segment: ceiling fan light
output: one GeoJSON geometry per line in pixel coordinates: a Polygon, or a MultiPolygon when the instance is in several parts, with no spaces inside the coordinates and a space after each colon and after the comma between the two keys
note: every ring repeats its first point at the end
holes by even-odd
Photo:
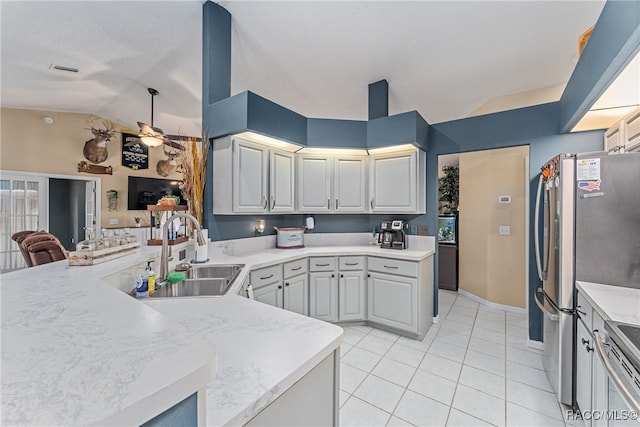
{"type": "Polygon", "coordinates": [[[144,144],[150,147],[156,147],[162,145],[163,141],[162,139],[154,136],[142,136],[140,139],[144,144]]]}

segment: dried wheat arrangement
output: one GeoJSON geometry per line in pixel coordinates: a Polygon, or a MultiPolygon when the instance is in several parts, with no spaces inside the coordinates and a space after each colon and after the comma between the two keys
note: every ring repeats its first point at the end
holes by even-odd
{"type": "Polygon", "coordinates": [[[203,218],[203,197],[206,178],[206,164],[208,152],[208,139],[206,133],[203,132],[201,139],[197,138],[192,138],[185,142],[185,148],[181,157],[181,167],[183,176],[183,180],[180,186],[183,196],[188,201],[188,212],[192,215],[197,218],[199,223],[202,224],[203,218]]]}

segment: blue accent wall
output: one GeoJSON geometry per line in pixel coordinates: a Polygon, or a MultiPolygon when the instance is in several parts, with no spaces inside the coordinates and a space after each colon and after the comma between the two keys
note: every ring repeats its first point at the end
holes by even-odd
{"type": "Polygon", "coordinates": [[[406,144],[413,144],[424,150],[428,150],[428,124],[416,110],[408,112],[367,121],[367,148],[374,148],[406,144]]]}
{"type": "Polygon", "coordinates": [[[530,221],[529,270],[529,333],[532,340],[542,341],[542,316],[533,299],[533,292],[541,283],[538,278],[535,261],[533,221],[539,168],[545,161],[562,152],[582,152],[603,150],[603,131],[595,131],[561,135],[558,131],[560,104],[557,102],[431,125],[430,130],[430,149],[427,153],[427,215],[419,220],[426,222],[430,230],[435,230],[437,219],[437,189],[438,155],[508,147],[523,145],[529,145],[530,167],[530,221]]]}
{"type": "Polygon", "coordinates": [[[215,102],[229,97],[231,88],[231,15],[227,10],[212,2],[205,2],[203,6],[203,52],[208,53],[203,56],[203,83],[202,87],[203,95],[203,104],[209,105],[215,102]]]}
{"type": "Polygon", "coordinates": [[[203,105],[203,127],[207,131],[207,135],[213,139],[242,132],[248,129],[248,92],[242,92],[242,93],[232,96],[209,105],[203,105]]]}
{"type": "Polygon", "coordinates": [[[607,1],[595,26],[592,34],[580,58],[564,91],[561,99],[560,128],[561,133],[569,132],[600,96],[640,49],[640,1],[607,1]]]}
{"type": "Polygon", "coordinates": [[[384,79],[368,85],[368,119],[371,120],[388,116],[388,82],[384,79]]]}
{"type": "Polygon", "coordinates": [[[141,427],[198,427],[197,393],[194,394],[150,420],[144,423],[141,427]]]}
{"type": "Polygon", "coordinates": [[[281,139],[298,144],[303,145],[307,145],[307,118],[299,114],[276,103],[251,92],[248,92],[248,128],[253,131],[266,135],[281,139]]]}
{"type": "Polygon", "coordinates": [[[321,119],[309,118],[307,121],[307,142],[309,146],[319,147],[340,148],[356,148],[367,149],[367,121],[321,119]]]}

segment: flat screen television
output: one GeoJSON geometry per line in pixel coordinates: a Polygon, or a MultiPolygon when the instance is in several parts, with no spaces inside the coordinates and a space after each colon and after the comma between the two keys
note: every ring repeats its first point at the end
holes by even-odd
{"type": "Polygon", "coordinates": [[[181,191],[178,186],[181,181],[175,180],[128,176],[128,210],[146,210],[148,205],[156,204],[159,199],[166,195],[173,195],[180,197],[179,205],[186,205],[187,203],[183,197],[181,191]]]}

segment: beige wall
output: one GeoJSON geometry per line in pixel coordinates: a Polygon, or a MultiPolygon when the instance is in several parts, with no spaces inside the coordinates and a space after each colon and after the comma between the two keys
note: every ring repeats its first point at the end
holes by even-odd
{"type": "MultiPolygon", "coordinates": [[[[77,172],[77,164],[85,159],[82,153],[84,142],[94,137],[87,127],[88,114],[66,113],[1,108],[0,113],[0,169],[54,174],[90,176],[100,178],[102,187],[101,196],[102,204],[101,219],[103,227],[134,227],[134,216],[141,216],[143,224],[148,224],[149,216],[145,211],[127,211],[127,188],[128,176],[136,176],[160,178],[155,169],[156,163],[165,157],[161,147],[150,148],[149,169],[136,171],[121,165],[121,134],[117,134],[108,145],[109,158],[100,165],[113,167],[113,175],[96,175],[77,172]],[[106,190],[118,190],[119,197],[118,210],[112,213],[107,210],[106,190]],[[45,115],[53,118],[54,122],[50,125],[44,124],[41,119],[45,115]],[[118,219],[118,225],[110,225],[109,219],[118,219]]],[[[174,173],[167,178],[181,179],[181,174],[174,173]]]]}
{"type": "Polygon", "coordinates": [[[459,280],[459,288],[493,303],[525,308],[525,269],[526,265],[525,252],[526,248],[525,199],[525,159],[529,152],[528,146],[464,153],[460,155],[459,280]],[[499,235],[499,225],[508,225],[512,229],[509,236],[499,235]],[[511,203],[506,204],[497,203],[500,195],[511,195],[511,203]]]}

